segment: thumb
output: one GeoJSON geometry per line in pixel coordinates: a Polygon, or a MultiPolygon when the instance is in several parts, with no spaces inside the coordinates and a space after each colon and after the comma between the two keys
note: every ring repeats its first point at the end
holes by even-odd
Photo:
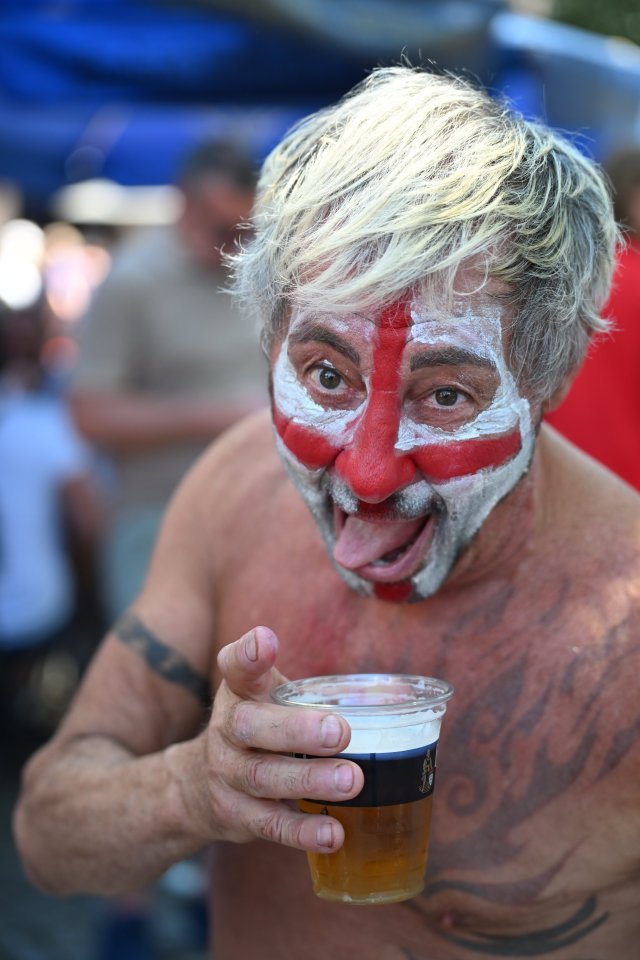
{"type": "Polygon", "coordinates": [[[268,697],[269,691],[287,680],[274,666],[278,650],[278,639],[270,629],[264,626],[257,626],[244,635],[238,640],[222,648],[218,654],[217,661],[222,677],[231,691],[241,699],[257,699],[262,700],[268,697]]]}

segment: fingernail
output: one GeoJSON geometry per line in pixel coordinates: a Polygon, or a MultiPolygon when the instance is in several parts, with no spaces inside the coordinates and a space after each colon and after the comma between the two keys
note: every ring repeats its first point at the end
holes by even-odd
{"type": "Polygon", "coordinates": [[[352,788],[354,780],[353,770],[350,764],[343,763],[337,766],[334,771],[334,781],[337,788],[343,792],[349,792],[352,788]]]}
{"type": "Polygon", "coordinates": [[[333,831],[331,823],[325,823],[318,827],[316,834],[317,844],[325,847],[333,847],[333,831]]]}
{"type": "Polygon", "coordinates": [[[329,747],[333,747],[337,746],[341,739],[342,735],[342,729],[339,719],[334,715],[328,715],[322,718],[320,730],[321,730],[321,738],[323,746],[329,747]]]}
{"type": "Polygon", "coordinates": [[[244,646],[246,655],[248,660],[255,662],[258,658],[257,644],[254,632],[253,631],[246,636],[244,646]]]}

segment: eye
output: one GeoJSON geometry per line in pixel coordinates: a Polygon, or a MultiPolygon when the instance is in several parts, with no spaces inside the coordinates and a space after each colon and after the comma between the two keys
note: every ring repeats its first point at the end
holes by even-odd
{"type": "Polygon", "coordinates": [[[353,409],[361,403],[366,395],[366,389],[362,380],[356,371],[349,369],[344,369],[327,358],[314,360],[303,368],[299,375],[301,382],[314,400],[327,409],[353,409]]]}
{"type": "Polygon", "coordinates": [[[318,383],[325,389],[330,390],[334,390],[341,386],[343,379],[341,375],[334,369],[329,367],[321,367],[318,371],[318,383]]]}
{"type": "Polygon", "coordinates": [[[446,388],[440,388],[434,392],[434,398],[439,406],[451,407],[455,405],[461,395],[460,392],[453,388],[448,387],[446,388]]]}

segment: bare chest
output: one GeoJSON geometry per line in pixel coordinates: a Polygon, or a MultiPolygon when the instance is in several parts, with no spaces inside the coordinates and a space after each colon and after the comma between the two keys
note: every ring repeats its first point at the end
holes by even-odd
{"type": "Polygon", "coordinates": [[[322,901],[313,896],[304,853],[260,843],[239,847],[222,845],[215,851],[212,878],[213,907],[216,919],[213,929],[213,954],[217,960],[234,960],[239,956],[264,960],[288,960],[291,956],[318,960],[468,960],[474,956],[491,958],[545,957],[560,960],[636,960],[640,925],[637,915],[638,883],[630,883],[623,889],[574,896],[572,890],[562,897],[547,897],[535,903],[515,889],[499,903],[488,903],[462,887],[444,897],[435,880],[428,880],[424,893],[413,900],[391,906],[361,908],[322,901]]]}
{"type": "MultiPolygon", "coordinates": [[[[238,870],[246,889],[284,857],[290,865],[291,895],[301,899],[295,914],[338,959],[340,937],[368,929],[372,939],[368,951],[344,954],[386,960],[455,960],[475,954],[492,957],[551,956],[560,960],[633,960],[636,918],[625,902],[637,876],[640,853],[639,785],[640,781],[640,711],[630,678],[637,673],[639,654],[621,625],[622,619],[602,592],[596,609],[581,601],[569,577],[544,579],[530,592],[499,580],[466,602],[429,601],[407,607],[359,597],[346,588],[328,563],[321,545],[296,540],[294,535],[286,556],[265,550],[230,576],[219,612],[220,644],[230,642],[259,622],[273,628],[280,640],[279,670],[290,677],[339,672],[410,672],[442,677],[456,687],[443,724],[438,754],[430,858],[424,895],[407,905],[381,909],[392,936],[352,914],[326,917],[308,889],[305,858],[267,848],[224,851],[225,872],[238,870]]],[[[268,926],[278,907],[262,885],[253,892],[265,903],[264,923],[268,926]]]]}

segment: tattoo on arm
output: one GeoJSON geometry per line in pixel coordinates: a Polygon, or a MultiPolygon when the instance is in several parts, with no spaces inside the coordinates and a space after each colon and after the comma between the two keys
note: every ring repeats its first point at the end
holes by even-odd
{"type": "Polygon", "coordinates": [[[115,636],[144,660],[148,666],[165,680],[180,686],[189,692],[206,708],[210,705],[211,693],[208,679],[192,667],[180,653],[158,639],[132,611],[126,611],[117,622],[114,628],[115,636]]]}

